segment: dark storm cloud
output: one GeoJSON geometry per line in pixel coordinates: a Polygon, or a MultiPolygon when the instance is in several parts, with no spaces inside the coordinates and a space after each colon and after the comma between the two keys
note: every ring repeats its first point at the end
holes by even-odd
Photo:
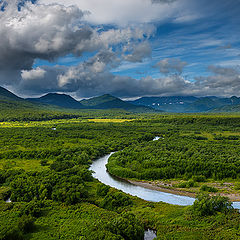
{"type": "Polygon", "coordinates": [[[90,40],[93,33],[92,29],[86,26],[83,26],[78,29],[74,29],[74,24],[82,18],[84,14],[82,11],[74,7],[70,7],[66,8],[62,6],[38,6],[30,4],[21,11],[17,11],[15,4],[11,3],[5,11],[0,16],[1,25],[0,26],[0,53],[0,70],[15,69],[15,70],[30,69],[35,59],[38,58],[49,60],[53,60],[68,53],[71,53],[79,55],[85,50],[81,44],[88,40],[90,40]]]}
{"type": "Polygon", "coordinates": [[[189,81],[179,74],[171,74],[167,76],[158,78],[146,77],[140,79],[136,79],[126,76],[117,76],[111,73],[112,65],[113,62],[117,62],[117,56],[110,50],[99,52],[96,56],[74,67],[46,67],[38,68],[28,71],[23,71],[22,76],[23,80],[20,85],[21,91],[27,94],[29,92],[37,94],[54,91],[67,92],[72,92],[79,97],[89,97],[109,93],[119,97],[155,96],[170,95],[189,95],[204,96],[209,95],[228,96],[239,95],[240,87],[240,71],[236,69],[216,66],[208,66],[212,74],[210,76],[206,77],[201,76],[196,78],[195,81],[189,81]]]}
{"type": "Polygon", "coordinates": [[[18,85],[17,86],[16,92],[21,93],[23,93],[29,95],[36,94],[40,94],[48,92],[55,92],[63,90],[58,86],[57,76],[64,73],[64,71],[66,71],[65,67],[61,66],[56,66],[52,67],[46,66],[42,68],[37,67],[36,69],[28,70],[30,71],[24,70],[22,73],[22,79],[18,85]]]}
{"type": "Polygon", "coordinates": [[[75,92],[78,97],[87,97],[104,94],[105,93],[110,93],[120,97],[131,97],[144,95],[174,94],[178,91],[184,91],[187,87],[188,83],[180,76],[175,75],[167,77],[156,79],[149,77],[143,78],[139,80],[125,76],[117,76],[110,72],[113,67],[116,67],[117,62],[120,64],[118,57],[110,50],[106,50],[98,53],[93,57],[85,62],[79,64],[78,66],[61,68],[57,67],[44,67],[22,72],[21,92],[27,91],[37,93],[35,94],[44,93],[46,89],[40,86],[47,86],[48,91],[52,91],[75,92]],[[51,84],[46,85],[49,81],[51,84]],[[115,66],[112,66],[114,62],[115,66]]]}
{"type": "MultiPolygon", "coordinates": [[[[16,7],[19,1],[9,0],[5,11],[0,13],[0,84],[9,85],[20,93],[30,94],[37,94],[56,91],[61,92],[72,92],[81,97],[88,97],[108,93],[121,97],[131,97],[155,95],[219,95],[224,96],[239,95],[239,69],[214,66],[209,66],[210,76],[200,76],[190,81],[186,80],[181,74],[184,68],[188,69],[187,63],[179,59],[180,55],[176,55],[175,45],[170,40],[171,45],[166,47],[173,52],[169,56],[158,56],[153,64],[149,61],[149,65],[155,65],[159,72],[165,74],[163,77],[155,77],[147,76],[140,79],[121,75],[117,76],[112,73],[116,67],[121,67],[122,63],[131,62],[130,65],[137,65],[147,58],[151,58],[151,48],[154,44],[149,42],[154,31],[153,25],[145,24],[145,22],[169,20],[171,24],[183,24],[203,18],[202,12],[206,12],[206,16],[212,16],[209,21],[213,27],[216,21],[227,16],[229,20],[240,18],[236,14],[239,4],[231,0],[227,1],[219,0],[220,5],[214,0],[210,2],[205,0],[200,2],[187,0],[179,1],[143,1],[145,5],[140,7],[141,12],[133,12],[140,1],[124,2],[124,7],[130,5],[126,15],[121,15],[116,20],[117,14],[109,14],[109,22],[105,9],[103,16],[101,11],[96,13],[97,17],[93,22],[97,22],[104,16],[104,22],[119,23],[118,27],[102,27],[87,24],[85,20],[86,14],[76,6],[67,7],[56,4],[48,5],[49,0],[45,0],[43,4],[33,4],[29,2],[19,11],[16,7]],[[36,59],[42,59],[53,62],[60,57],[68,55],[80,56],[84,53],[91,53],[92,57],[79,63],[73,66],[40,66],[33,68],[36,59]],[[124,26],[125,22],[138,23],[129,27],[124,26]],[[201,14],[195,14],[194,9],[201,9],[201,14]],[[221,13],[218,17],[214,8],[221,13]],[[219,11],[224,8],[227,11],[219,11]]],[[[205,34],[203,43],[198,41],[199,35],[193,35],[195,40],[192,49],[201,48],[208,48],[217,44],[223,46],[230,51],[226,41],[210,41],[205,34]]],[[[112,5],[112,9],[119,12],[120,3],[109,1],[112,5]]],[[[163,36],[158,36],[157,41],[164,45],[162,41],[163,36]]],[[[184,35],[187,41],[191,36],[184,35]]],[[[158,72],[155,76],[162,76],[158,72]]],[[[89,1],[84,1],[86,5],[89,1]]],[[[191,64],[188,58],[185,58],[191,64]]],[[[77,3],[81,2],[72,0],[77,3]]]]}
{"type": "MultiPolygon", "coordinates": [[[[1,23],[0,28],[0,84],[16,85],[16,83],[21,81],[20,75],[22,71],[28,70],[30,74],[36,74],[35,70],[31,71],[33,65],[36,59],[42,59],[50,62],[68,54],[72,54],[76,56],[80,56],[84,53],[98,51],[101,49],[107,49],[111,46],[115,46],[119,44],[131,46],[132,42],[143,39],[152,34],[153,28],[147,28],[143,26],[134,28],[109,29],[98,32],[98,30],[86,24],[82,19],[85,13],[76,6],[65,7],[57,4],[46,5],[27,3],[19,11],[18,7],[19,1],[15,0],[9,0],[5,11],[0,13],[0,19],[1,23]]],[[[140,61],[141,54],[138,49],[133,48],[130,59],[136,58],[140,61]]],[[[101,68],[100,64],[96,63],[92,68],[101,68]]],[[[26,71],[21,75],[26,78],[26,71]]],[[[26,86],[25,82],[19,84],[22,86],[26,86]]],[[[112,61],[112,67],[116,64],[112,61]]],[[[35,86],[34,82],[29,85],[35,86]]],[[[33,77],[31,81],[36,81],[33,77]]],[[[145,50],[144,56],[143,57],[147,54],[145,50]]],[[[104,57],[99,55],[97,57],[104,57]]]]}
{"type": "MultiPolygon", "coordinates": [[[[48,91],[53,91],[74,92],[77,96],[82,97],[89,97],[109,93],[119,97],[131,97],[151,95],[174,95],[177,93],[181,94],[187,90],[187,84],[184,79],[178,76],[174,76],[156,79],[149,77],[138,80],[127,76],[117,76],[107,71],[101,72],[92,72],[89,75],[89,70],[83,72],[83,68],[79,65],[77,69],[72,68],[63,74],[57,76],[58,72],[55,72],[55,77],[54,79],[56,84],[52,84],[52,88],[48,88],[48,91]],[[60,86],[59,85],[59,80],[61,81],[63,77],[65,80],[65,84],[60,86]]],[[[24,89],[28,89],[32,91],[37,89],[36,84],[37,81],[33,81],[35,82],[32,90],[25,84],[24,89]]],[[[45,93],[44,88],[42,92],[35,92],[38,93],[45,93]]],[[[40,87],[42,81],[40,78],[39,85],[40,87]]],[[[52,74],[51,80],[53,76],[52,74]]]]}

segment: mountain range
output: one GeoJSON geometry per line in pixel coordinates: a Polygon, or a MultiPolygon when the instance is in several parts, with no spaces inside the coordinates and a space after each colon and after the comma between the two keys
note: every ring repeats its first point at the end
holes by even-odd
{"type": "Polygon", "coordinates": [[[172,96],[168,97],[143,97],[133,101],[129,101],[129,103],[137,105],[142,105],[152,107],[157,110],[160,110],[168,112],[184,113],[205,112],[229,112],[227,111],[234,112],[238,112],[240,108],[240,98],[234,96],[229,98],[223,98],[212,96],[208,97],[204,97],[182,96],[172,96]]]}
{"type": "Polygon", "coordinates": [[[24,99],[16,95],[4,88],[0,86],[0,110],[5,109],[25,108],[34,109],[39,108],[43,109],[50,108],[79,110],[82,109],[121,109],[132,112],[166,112],[187,113],[210,112],[240,112],[240,98],[234,96],[229,98],[222,98],[213,96],[207,97],[181,96],[157,97],[143,97],[133,101],[124,101],[121,99],[108,94],[79,101],[68,95],[55,93],[49,93],[38,98],[30,98],[24,99]]]}
{"type": "Polygon", "coordinates": [[[73,109],[77,110],[86,109],[121,109],[132,112],[156,112],[156,110],[150,107],[132,104],[124,101],[109,94],[106,94],[98,97],[94,97],[90,99],[85,99],[81,101],[77,101],[72,97],[66,94],[50,93],[47,94],[38,98],[29,98],[25,99],[21,98],[2,87],[0,87],[0,109],[4,110],[18,108],[16,109],[27,108],[39,108],[43,109],[47,108],[62,109],[73,109]]]}
{"type": "Polygon", "coordinates": [[[35,102],[53,105],[64,108],[75,109],[121,109],[133,112],[152,112],[156,111],[154,108],[146,106],[138,105],[131,104],[109,94],[106,94],[98,97],[94,97],[89,99],[84,99],[80,101],[75,100],[74,98],[65,94],[49,93],[39,98],[28,98],[27,100],[31,102],[35,102]]]}

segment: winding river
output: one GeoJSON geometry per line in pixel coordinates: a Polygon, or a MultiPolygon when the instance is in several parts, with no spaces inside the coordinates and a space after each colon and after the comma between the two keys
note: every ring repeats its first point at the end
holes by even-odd
{"type": "MultiPolygon", "coordinates": [[[[131,195],[136,196],[142,199],[149,201],[155,202],[159,202],[161,201],[166,203],[185,206],[190,205],[192,205],[195,200],[195,199],[190,197],[177,195],[176,194],[168,193],[163,192],[145,188],[144,187],[135,185],[131,183],[112,176],[107,172],[106,165],[108,161],[109,157],[114,153],[111,153],[93,162],[90,168],[93,172],[93,177],[97,179],[101,182],[105,184],[120,190],[131,195]]],[[[240,202],[233,202],[233,204],[234,208],[239,209],[240,209],[240,202]]],[[[158,141],[159,136],[153,139],[158,141]]]]}
{"type": "Polygon", "coordinates": [[[171,204],[182,205],[189,205],[193,204],[194,200],[194,198],[187,197],[158,191],[142,187],[143,186],[138,186],[126,181],[122,180],[119,179],[112,176],[107,172],[106,165],[108,161],[109,157],[114,153],[111,153],[99,159],[95,161],[94,161],[90,168],[90,170],[94,171],[93,176],[93,177],[97,179],[101,182],[105,184],[115,188],[123,191],[124,192],[148,201],[157,202],[161,201],[164,202],[171,204]]]}

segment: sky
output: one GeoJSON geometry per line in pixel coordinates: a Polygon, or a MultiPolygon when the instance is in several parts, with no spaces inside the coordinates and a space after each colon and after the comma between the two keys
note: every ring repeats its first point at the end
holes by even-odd
{"type": "Polygon", "coordinates": [[[217,96],[221,97],[240,96],[240,0],[110,0],[0,0],[0,85],[23,97],[31,97],[38,96],[51,92],[65,93],[79,99],[102,95],[108,93],[120,98],[135,98],[143,96],[217,96]]]}

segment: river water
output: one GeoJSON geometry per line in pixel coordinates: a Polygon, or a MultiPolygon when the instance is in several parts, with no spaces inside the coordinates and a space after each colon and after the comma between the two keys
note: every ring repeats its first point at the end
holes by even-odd
{"type": "MultiPolygon", "coordinates": [[[[94,173],[93,172],[93,177],[97,179],[101,182],[105,184],[115,188],[131,195],[136,196],[142,199],[149,201],[155,202],[159,202],[161,201],[166,203],[185,206],[190,205],[192,205],[195,200],[195,199],[190,197],[177,195],[175,194],[167,193],[146,188],[132,184],[129,182],[121,180],[112,176],[108,173],[105,165],[107,164],[109,157],[114,153],[111,153],[93,162],[90,168],[94,173]]],[[[233,204],[234,208],[239,209],[240,209],[240,202],[234,202],[233,204]]]]}
{"type": "Polygon", "coordinates": [[[137,186],[126,181],[119,180],[119,179],[112,176],[108,173],[105,165],[107,164],[109,157],[114,153],[111,153],[93,162],[93,163],[90,168],[90,170],[94,171],[93,176],[93,177],[97,179],[101,182],[105,184],[115,188],[123,191],[124,192],[148,201],[157,202],[161,201],[164,202],[171,204],[182,205],[184,206],[193,204],[194,200],[194,198],[187,197],[168,193],[158,191],[150,189],[145,188],[140,186],[137,186]]]}

